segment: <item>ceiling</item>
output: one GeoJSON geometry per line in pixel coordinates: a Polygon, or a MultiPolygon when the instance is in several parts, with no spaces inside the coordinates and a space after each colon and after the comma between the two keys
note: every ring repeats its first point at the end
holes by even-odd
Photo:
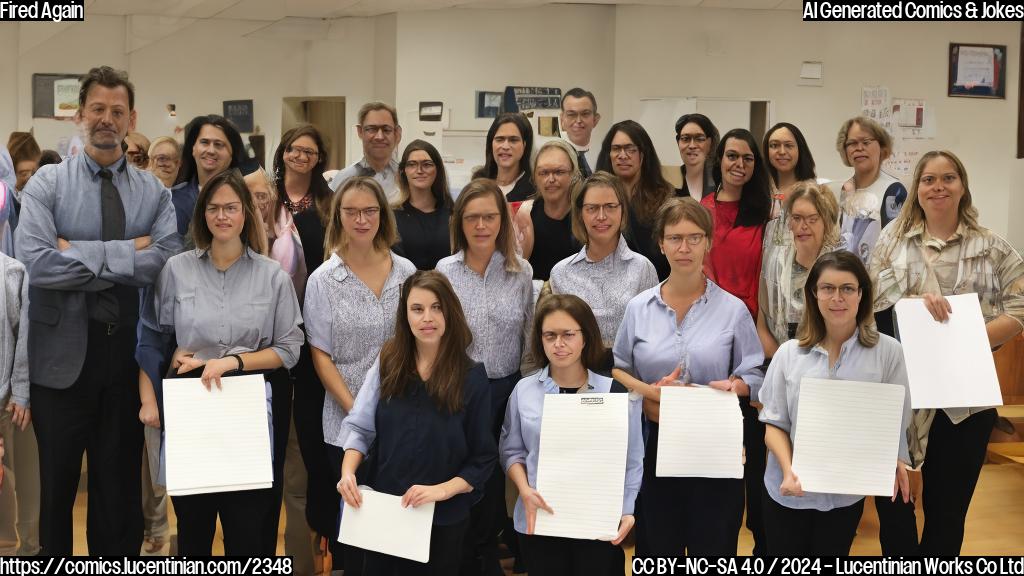
{"type": "Polygon", "coordinates": [[[123,16],[128,15],[141,15],[186,18],[221,18],[273,22],[287,18],[334,19],[353,17],[370,17],[389,13],[452,8],[495,9],[530,7],[552,4],[638,5],[746,9],[761,10],[801,10],[802,0],[563,0],[556,2],[548,0],[91,0],[86,2],[86,14],[123,16]]]}

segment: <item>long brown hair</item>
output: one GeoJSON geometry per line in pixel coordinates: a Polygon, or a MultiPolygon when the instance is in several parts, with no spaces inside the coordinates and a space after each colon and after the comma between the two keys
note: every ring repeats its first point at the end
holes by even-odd
{"type": "Polygon", "coordinates": [[[827,332],[816,294],[817,283],[822,273],[827,270],[848,271],[856,277],[861,291],[861,299],[859,303],[856,318],[859,331],[858,340],[861,345],[869,348],[877,344],[879,337],[875,327],[873,309],[874,294],[871,279],[861,259],[846,249],[821,255],[809,272],[804,288],[804,307],[802,319],[799,325],[797,336],[801,348],[809,348],[815,346],[825,338],[827,332]]]}
{"type": "Polygon", "coordinates": [[[417,377],[417,345],[409,321],[407,308],[409,296],[413,287],[430,291],[438,297],[445,323],[445,328],[431,374],[425,383],[427,392],[439,408],[451,414],[461,411],[463,406],[463,389],[466,375],[473,363],[466,351],[472,342],[472,335],[459,300],[447,278],[439,272],[431,270],[414,272],[403,284],[395,323],[395,336],[384,344],[380,353],[381,379],[380,397],[385,400],[404,396],[410,391],[412,378],[417,377]]]}
{"type": "Polygon", "coordinates": [[[206,208],[212,196],[223,186],[227,186],[235,192],[243,207],[244,221],[241,237],[242,243],[262,255],[266,255],[268,251],[268,243],[265,227],[241,174],[237,169],[230,168],[211,178],[201,190],[196,202],[190,227],[190,232],[196,247],[200,249],[209,249],[213,237],[206,220],[206,208]]]}

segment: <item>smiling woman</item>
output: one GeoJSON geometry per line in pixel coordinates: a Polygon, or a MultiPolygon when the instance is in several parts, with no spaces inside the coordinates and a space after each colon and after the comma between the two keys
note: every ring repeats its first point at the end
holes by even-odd
{"type": "Polygon", "coordinates": [[[211,177],[229,168],[237,168],[245,161],[246,155],[242,139],[238,131],[232,123],[224,117],[216,115],[196,116],[186,127],[184,142],[182,149],[183,157],[176,184],[172,189],[172,201],[175,207],[179,233],[188,240],[189,224],[200,190],[211,177]]]}

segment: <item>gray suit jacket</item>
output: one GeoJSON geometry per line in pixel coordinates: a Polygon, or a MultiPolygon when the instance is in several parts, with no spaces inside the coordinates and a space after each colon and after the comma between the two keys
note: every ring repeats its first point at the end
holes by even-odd
{"type": "Polygon", "coordinates": [[[15,236],[16,255],[25,264],[29,275],[29,331],[28,340],[29,372],[32,383],[53,389],[66,389],[72,385],[80,373],[86,356],[89,315],[86,294],[106,289],[116,284],[140,287],[152,284],[168,258],[181,249],[170,192],[153,175],[130,166],[119,171],[123,157],[112,168],[126,215],[125,240],[102,241],[102,220],[98,165],[83,152],[59,164],[45,166],[30,180],[23,193],[20,221],[15,236]],[[149,235],[152,243],[147,249],[135,251],[134,238],[149,235]],[[72,248],[62,251],[57,249],[57,237],[70,241],[72,248]]]}

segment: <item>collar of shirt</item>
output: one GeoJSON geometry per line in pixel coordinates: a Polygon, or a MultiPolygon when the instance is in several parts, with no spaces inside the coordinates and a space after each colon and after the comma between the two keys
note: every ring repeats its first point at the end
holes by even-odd
{"type": "MultiPolygon", "coordinates": [[[[550,374],[550,365],[543,368],[538,375],[538,380],[542,385],[546,394],[559,394],[559,386],[550,374]]],[[[588,377],[586,389],[578,391],[581,393],[589,393],[596,389],[599,379],[603,377],[588,370],[588,377]]]]}
{"type": "MultiPolygon", "coordinates": [[[[851,346],[855,345],[860,341],[858,340],[859,334],[859,327],[857,327],[851,337],[844,342],[840,348],[840,357],[842,357],[845,351],[851,346]]],[[[824,355],[827,361],[829,353],[819,342],[811,348],[811,352],[824,355]]]]}
{"type": "Polygon", "coordinates": [[[126,157],[124,154],[112,164],[108,166],[101,166],[90,156],[87,153],[83,152],[81,154],[92,177],[94,179],[98,178],[100,170],[105,168],[110,170],[115,173],[119,172],[124,173],[127,167],[126,162],[126,157]]]}
{"type": "MultiPolygon", "coordinates": [[[[493,270],[500,268],[504,269],[505,262],[505,258],[500,250],[495,249],[485,270],[484,277],[488,276],[493,270]]],[[[463,264],[466,268],[471,270],[465,261],[465,250],[461,250],[454,255],[455,259],[463,264]]]]}
{"type": "MultiPolygon", "coordinates": [[[[196,247],[195,253],[198,259],[205,259],[209,256],[210,248],[201,249],[196,247]]],[[[250,246],[245,246],[245,249],[242,254],[242,257],[252,259],[256,254],[250,246]]]]}
{"type": "MultiPolygon", "coordinates": [[[[694,302],[694,306],[698,303],[707,304],[709,300],[717,295],[717,291],[721,290],[717,285],[709,279],[705,278],[706,285],[704,293],[694,302]]],[[[661,287],[668,281],[667,279],[650,289],[650,294],[648,302],[656,302],[666,308],[670,308],[663,299],[661,293],[661,287]]]]}
{"type": "MultiPolygon", "coordinates": [[[[620,234],[616,249],[608,256],[612,256],[617,260],[623,261],[630,260],[637,255],[628,246],[624,237],[620,234]]],[[[574,264],[585,261],[592,263],[600,262],[605,260],[595,261],[590,259],[587,254],[587,246],[585,245],[577,254],[572,257],[569,264],[574,264]]]]}
{"type": "MultiPolygon", "coordinates": [[[[352,274],[342,258],[335,251],[326,262],[335,267],[330,272],[331,277],[338,282],[342,282],[352,274]]],[[[389,252],[391,258],[392,268],[385,282],[383,291],[391,288],[394,284],[402,282],[396,278],[395,253],[389,252]]]]}
{"type": "Polygon", "coordinates": [[[586,146],[581,146],[576,144],[566,135],[564,139],[567,142],[578,152],[586,153],[590,151],[590,146],[589,142],[586,146]]]}
{"type": "Polygon", "coordinates": [[[389,161],[388,165],[380,173],[376,172],[364,157],[356,164],[362,168],[371,171],[375,177],[378,174],[385,178],[392,178],[396,177],[399,167],[399,163],[393,156],[389,161]]]}

